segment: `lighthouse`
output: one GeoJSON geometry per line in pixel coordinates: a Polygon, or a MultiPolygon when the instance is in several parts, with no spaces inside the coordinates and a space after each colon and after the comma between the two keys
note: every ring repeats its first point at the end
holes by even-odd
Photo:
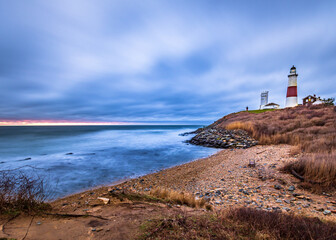
{"type": "Polygon", "coordinates": [[[296,73],[296,69],[293,64],[293,66],[290,70],[290,74],[288,76],[288,84],[286,100],[286,107],[294,107],[298,105],[297,92],[297,78],[298,74],[296,73]]]}

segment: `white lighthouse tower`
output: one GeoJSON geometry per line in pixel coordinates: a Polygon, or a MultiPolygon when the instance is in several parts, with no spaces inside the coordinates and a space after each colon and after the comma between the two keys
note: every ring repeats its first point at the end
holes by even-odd
{"type": "Polygon", "coordinates": [[[263,109],[263,108],[267,103],[268,105],[268,94],[269,92],[267,91],[265,91],[261,93],[261,99],[260,108],[258,109],[263,109]]]}
{"type": "Polygon", "coordinates": [[[293,64],[293,66],[290,70],[290,74],[288,76],[288,84],[286,100],[286,107],[294,107],[298,105],[297,92],[297,78],[298,74],[296,73],[296,69],[293,64]]]}

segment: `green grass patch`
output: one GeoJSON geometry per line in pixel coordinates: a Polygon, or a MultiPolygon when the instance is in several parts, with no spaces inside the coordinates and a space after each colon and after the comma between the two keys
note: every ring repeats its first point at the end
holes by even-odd
{"type": "Polygon", "coordinates": [[[256,113],[256,114],[265,112],[279,110],[277,109],[262,109],[258,110],[249,110],[248,113],[256,113]]]}

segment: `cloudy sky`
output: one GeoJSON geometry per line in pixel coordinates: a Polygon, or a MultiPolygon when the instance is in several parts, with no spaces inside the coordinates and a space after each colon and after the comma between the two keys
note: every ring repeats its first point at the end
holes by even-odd
{"type": "Polygon", "coordinates": [[[230,112],[242,110],[247,106],[251,109],[259,108],[261,91],[269,90],[269,100],[284,106],[289,69],[293,64],[297,67],[299,100],[306,95],[314,93],[323,97],[336,97],[336,1],[237,1],[195,0],[191,1],[169,0],[131,0],[110,1],[100,0],[59,0],[55,1],[33,0],[0,0],[0,119],[13,120],[29,119],[34,120],[165,122],[173,121],[191,123],[196,122],[209,123],[230,112]]]}

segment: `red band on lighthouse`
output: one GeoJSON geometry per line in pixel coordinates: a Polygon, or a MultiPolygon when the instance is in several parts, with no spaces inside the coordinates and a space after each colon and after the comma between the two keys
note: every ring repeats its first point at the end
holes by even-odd
{"type": "Polygon", "coordinates": [[[289,86],[287,90],[287,97],[297,97],[297,86],[289,86]]]}

